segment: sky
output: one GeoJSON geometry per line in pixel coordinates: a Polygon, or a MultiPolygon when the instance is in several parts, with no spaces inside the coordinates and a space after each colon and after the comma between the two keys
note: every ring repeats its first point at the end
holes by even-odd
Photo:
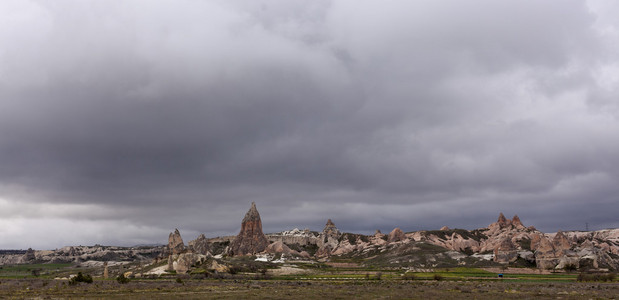
{"type": "Polygon", "coordinates": [[[341,231],[361,233],[388,232],[397,226],[406,232],[443,227],[472,229],[488,226],[502,212],[509,218],[517,213],[524,224],[545,231],[619,228],[619,18],[619,2],[610,1],[496,1],[232,0],[130,0],[118,1],[4,0],[0,2],[0,249],[52,249],[70,245],[128,245],[166,243],[168,233],[178,228],[186,242],[203,233],[208,237],[237,234],[246,211],[254,201],[261,215],[265,233],[302,228],[320,231],[329,217],[341,231]]]}

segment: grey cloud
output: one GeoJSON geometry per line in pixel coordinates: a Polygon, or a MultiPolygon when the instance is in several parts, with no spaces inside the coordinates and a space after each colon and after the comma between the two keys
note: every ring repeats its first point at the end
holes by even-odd
{"type": "MultiPolygon", "coordinates": [[[[617,101],[611,96],[618,83],[611,28],[618,28],[602,2],[475,1],[443,3],[331,1],[240,1],[180,2],[176,1],[70,2],[41,1],[29,3],[7,2],[2,14],[13,30],[0,32],[0,201],[8,213],[1,217],[18,223],[45,218],[60,228],[72,219],[90,223],[92,232],[115,226],[114,221],[135,227],[125,236],[93,235],[105,242],[126,243],[144,240],[177,227],[189,234],[235,234],[249,202],[256,200],[267,232],[302,226],[319,230],[330,217],[344,230],[369,232],[398,226],[410,230],[443,226],[473,228],[490,224],[500,211],[519,214],[525,223],[546,230],[575,228],[588,221],[592,227],[619,226],[611,211],[616,203],[617,154],[617,101]],[[51,207],[48,217],[39,209],[19,213],[35,206],[51,207]],[[82,208],[94,206],[92,214],[82,208]]],[[[52,237],[39,245],[58,246],[52,237]]]]}

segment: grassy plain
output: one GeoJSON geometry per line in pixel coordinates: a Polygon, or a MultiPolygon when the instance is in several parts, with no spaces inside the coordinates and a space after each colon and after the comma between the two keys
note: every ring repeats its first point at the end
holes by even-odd
{"type": "Polygon", "coordinates": [[[56,264],[4,266],[0,270],[0,299],[59,299],[75,298],[98,299],[168,299],[172,298],[195,299],[392,299],[615,299],[619,296],[619,283],[616,278],[613,282],[577,282],[577,273],[551,273],[541,274],[535,270],[505,270],[503,279],[497,278],[497,273],[477,268],[449,268],[424,270],[413,272],[400,269],[380,269],[349,264],[345,265],[332,265],[317,263],[298,263],[285,266],[303,272],[295,274],[281,274],[271,267],[265,274],[263,269],[256,272],[241,272],[220,276],[204,273],[189,275],[170,274],[162,279],[132,279],[129,283],[121,284],[115,280],[96,277],[93,284],[80,283],[70,286],[68,280],[54,279],[65,275],[89,271],[69,264],[56,264]],[[39,276],[33,275],[32,270],[40,270],[39,276]]]}

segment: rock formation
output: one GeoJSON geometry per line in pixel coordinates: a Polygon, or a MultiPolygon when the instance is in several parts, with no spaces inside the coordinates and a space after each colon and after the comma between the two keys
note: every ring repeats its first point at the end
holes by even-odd
{"type": "Polygon", "coordinates": [[[319,237],[318,244],[319,248],[314,256],[319,257],[325,257],[330,256],[332,252],[337,247],[339,243],[339,239],[342,235],[330,218],[328,220],[324,228],[319,237]]]}
{"type": "Polygon", "coordinates": [[[24,255],[24,258],[23,258],[25,262],[31,262],[35,260],[36,260],[35,252],[32,248],[28,248],[28,249],[24,255]]]}
{"type": "Polygon", "coordinates": [[[510,238],[504,238],[499,245],[494,251],[494,261],[501,263],[508,263],[513,262],[517,259],[518,255],[517,250],[515,246],[512,242],[510,238]]]}
{"type": "Polygon", "coordinates": [[[210,249],[208,241],[205,236],[204,234],[200,234],[196,240],[191,241],[188,243],[189,249],[190,251],[194,253],[206,255],[210,255],[209,251],[210,249]]]}
{"type": "Polygon", "coordinates": [[[109,277],[109,275],[108,262],[104,262],[104,270],[103,277],[104,279],[108,279],[109,277]]]}
{"type": "Polygon", "coordinates": [[[328,220],[322,232],[323,237],[324,236],[331,237],[336,239],[340,237],[341,235],[341,233],[340,232],[330,218],[328,220]]]}
{"type": "Polygon", "coordinates": [[[439,229],[442,231],[449,231],[450,229],[448,226],[444,226],[439,229]]]}
{"type": "Polygon", "coordinates": [[[253,255],[264,251],[269,244],[267,239],[262,230],[262,226],[261,219],[254,202],[252,202],[251,207],[242,221],[241,231],[234,239],[231,243],[228,249],[228,254],[232,256],[239,255],[253,255]]]}
{"type": "Polygon", "coordinates": [[[169,234],[168,245],[168,250],[170,254],[179,254],[185,252],[185,246],[179,231],[178,229],[174,229],[176,230],[174,232],[169,234]]]}
{"type": "Polygon", "coordinates": [[[518,216],[516,215],[515,214],[511,221],[511,224],[517,228],[520,229],[524,229],[525,227],[522,223],[518,216]]]}
{"type": "Polygon", "coordinates": [[[406,239],[406,236],[402,230],[398,227],[397,227],[391,231],[388,236],[388,240],[386,240],[390,243],[407,240],[406,239]]]}
{"type": "Polygon", "coordinates": [[[202,264],[207,260],[207,256],[205,255],[194,253],[184,253],[179,255],[177,260],[173,262],[173,269],[179,274],[185,274],[194,266],[202,264]]]}
{"type": "Polygon", "coordinates": [[[552,244],[554,248],[558,255],[563,254],[567,251],[570,250],[571,246],[569,241],[562,231],[558,231],[552,241],[552,244]]]}
{"type": "Polygon", "coordinates": [[[287,254],[291,254],[298,255],[297,251],[292,250],[286,245],[282,242],[281,241],[277,241],[267,246],[266,251],[267,253],[274,254],[278,253],[287,254]]]}
{"type": "Polygon", "coordinates": [[[511,222],[506,219],[502,212],[501,212],[497,221],[498,225],[499,223],[500,228],[504,228],[511,224],[511,222]]]}

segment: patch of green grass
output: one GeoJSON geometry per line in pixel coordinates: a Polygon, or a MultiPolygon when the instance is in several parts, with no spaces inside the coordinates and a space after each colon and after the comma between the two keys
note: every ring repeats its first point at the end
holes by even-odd
{"type": "Polygon", "coordinates": [[[33,275],[33,271],[41,276],[44,276],[56,273],[65,269],[72,267],[74,265],[71,263],[56,263],[52,264],[29,264],[7,265],[2,266],[0,270],[0,277],[14,278],[17,277],[37,277],[33,275]]]}

